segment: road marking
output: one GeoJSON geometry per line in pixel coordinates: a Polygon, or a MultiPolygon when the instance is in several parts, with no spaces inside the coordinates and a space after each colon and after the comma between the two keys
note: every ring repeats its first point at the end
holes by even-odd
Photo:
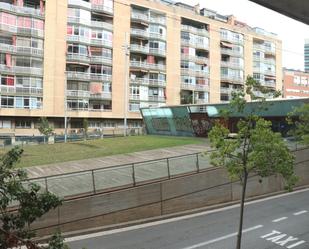
{"type": "MultiPolygon", "coordinates": [[[[230,234],[208,241],[193,245],[188,247],[182,248],[183,249],[193,249],[202,247],[206,245],[212,244],[219,241],[236,236],[238,233],[236,232],[231,234],[230,234]]],[[[242,233],[244,233],[252,231],[263,227],[263,225],[259,225],[249,228],[243,230],[242,233]]]]}
{"type": "Polygon", "coordinates": [[[295,213],[292,214],[296,216],[299,215],[309,212],[307,210],[303,210],[295,213]]]}
{"type": "Polygon", "coordinates": [[[293,248],[306,242],[307,241],[301,240],[303,241],[300,241],[287,247],[288,249],[293,248]]]}
{"type": "MultiPolygon", "coordinates": [[[[170,223],[177,221],[189,219],[206,215],[221,212],[239,207],[239,204],[235,204],[233,205],[213,210],[205,211],[198,213],[172,218],[156,221],[138,225],[135,225],[127,227],[117,229],[106,231],[97,232],[89,234],[77,236],[65,239],[66,242],[70,242],[82,240],[114,234],[124,232],[140,229],[154,226],[163,224],[170,223]]],[[[296,194],[309,191],[309,188],[305,189],[303,189],[292,192],[282,194],[252,201],[247,202],[246,201],[245,206],[270,200],[279,198],[296,194]]]]}
{"type": "Polygon", "coordinates": [[[273,220],[271,221],[275,223],[286,219],[289,217],[283,217],[273,220]]]}
{"type": "Polygon", "coordinates": [[[278,231],[274,230],[272,232],[262,236],[260,238],[266,239],[266,240],[274,243],[281,246],[285,246],[288,249],[293,248],[300,245],[305,243],[307,241],[301,240],[300,241],[297,237],[289,236],[278,231]],[[298,242],[289,245],[285,245],[287,244],[294,241],[294,242],[296,241],[298,242]],[[283,240],[281,239],[286,238],[283,240]]]}

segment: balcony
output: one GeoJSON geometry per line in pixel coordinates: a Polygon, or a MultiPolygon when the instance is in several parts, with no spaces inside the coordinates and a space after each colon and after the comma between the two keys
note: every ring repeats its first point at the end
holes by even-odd
{"type": "Polygon", "coordinates": [[[221,81],[225,81],[235,83],[233,82],[237,83],[242,84],[244,83],[244,79],[243,78],[239,76],[231,75],[221,74],[221,81]]]}
{"type": "Polygon", "coordinates": [[[276,71],[270,70],[265,70],[264,73],[266,75],[272,76],[276,76],[276,71]]]}
{"type": "Polygon", "coordinates": [[[206,99],[196,99],[195,102],[195,104],[206,104],[210,102],[206,99]]]}
{"type": "Polygon", "coordinates": [[[130,82],[132,84],[144,85],[148,85],[160,87],[165,87],[166,85],[166,81],[164,80],[155,79],[143,78],[134,78],[136,79],[131,79],[130,82]]]}
{"type": "Polygon", "coordinates": [[[14,54],[17,53],[23,55],[29,55],[38,56],[42,57],[44,53],[43,49],[28,47],[22,47],[18,46],[18,47],[12,45],[4,44],[1,43],[0,46],[0,51],[5,52],[6,54],[6,52],[14,54]]]}
{"type": "Polygon", "coordinates": [[[91,21],[91,27],[98,28],[100,28],[112,31],[113,29],[113,25],[109,23],[105,22],[95,21],[91,21]]]}
{"type": "Polygon", "coordinates": [[[109,14],[113,14],[113,8],[107,7],[109,6],[99,5],[92,3],[91,6],[92,10],[99,12],[107,13],[109,14]]]}
{"type": "Polygon", "coordinates": [[[207,77],[209,73],[209,71],[208,70],[202,71],[204,70],[198,70],[187,68],[181,68],[181,75],[195,76],[200,77],[207,77]]]}
{"type": "Polygon", "coordinates": [[[131,19],[136,20],[138,20],[144,22],[149,22],[149,18],[148,14],[140,12],[134,11],[132,11],[131,14],[131,19]]]}
{"type": "Polygon", "coordinates": [[[159,96],[148,96],[148,101],[153,102],[165,102],[166,101],[165,97],[159,96]]]}
{"type": "Polygon", "coordinates": [[[90,79],[94,81],[111,81],[112,79],[112,75],[103,74],[99,74],[91,73],[90,75],[90,79]]]}
{"type": "Polygon", "coordinates": [[[145,62],[137,61],[130,61],[130,66],[136,68],[141,68],[151,70],[158,70],[162,71],[166,70],[166,65],[160,64],[153,64],[145,62]]]}
{"type": "Polygon", "coordinates": [[[181,58],[182,60],[191,61],[195,62],[199,64],[207,64],[209,63],[209,59],[207,57],[199,56],[192,55],[186,54],[181,54],[181,58]]]}
{"type": "Polygon", "coordinates": [[[89,44],[90,43],[90,39],[89,37],[74,35],[67,35],[67,41],[77,43],[85,43],[89,44]]]}
{"type": "Polygon", "coordinates": [[[101,92],[103,93],[90,94],[90,98],[93,99],[103,99],[101,100],[108,99],[108,100],[112,99],[112,92],[101,92]]]}
{"type": "Polygon", "coordinates": [[[181,38],[181,43],[182,45],[191,47],[201,49],[208,50],[209,48],[209,44],[207,43],[194,42],[190,40],[182,39],[181,38]]]}
{"type": "Polygon", "coordinates": [[[44,30],[42,30],[31,28],[25,28],[17,27],[17,31],[18,35],[23,35],[36,36],[42,38],[44,37],[44,30]]]}
{"type": "Polygon", "coordinates": [[[90,26],[91,24],[91,20],[89,19],[77,17],[72,16],[68,16],[67,18],[67,22],[70,23],[77,24],[81,24],[90,26]]]}
{"type": "Polygon", "coordinates": [[[230,42],[236,44],[242,44],[245,42],[241,39],[238,39],[232,36],[226,35],[221,34],[221,40],[224,41],[230,42]]]}
{"type": "Polygon", "coordinates": [[[91,40],[91,44],[94,45],[96,45],[103,46],[111,48],[112,46],[112,41],[110,40],[96,39],[92,38],[91,40]]]}
{"type": "Polygon", "coordinates": [[[149,79],[149,85],[152,86],[162,87],[166,87],[166,82],[165,80],[153,79],[149,79]]]}
{"type": "Polygon", "coordinates": [[[166,18],[164,17],[150,17],[150,22],[163,25],[166,25],[166,18]]]}
{"type": "Polygon", "coordinates": [[[139,52],[147,54],[149,53],[149,48],[148,46],[144,46],[135,44],[131,44],[130,47],[130,51],[135,52],[139,52]]]}
{"type": "Polygon", "coordinates": [[[132,27],[131,31],[131,35],[134,36],[136,36],[145,38],[149,38],[149,32],[147,30],[137,29],[133,29],[132,27]]]}
{"type": "Polygon", "coordinates": [[[21,74],[30,75],[39,76],[43,76],[43,69],[41,68],[28,67],[24,67],[16,66],[8,67],[5,65],[1,64],[0,67],[0,69],[1,73],[6,74],[21,74]]]}
{"type": "Polygon", "coordinates": [[[68,5],[70,6],[74,6],[84,8],[90,10],[91,8],[91,4],[90,2],[86,2],[82,0],[68,0],[68,5]]]}
{"type": "Polygon", "coordinates": [[[13,25],[10,25],[3,23],[0,22],[0,31],[4,31],[12,33],[17,33],[17,26],[13,25]]]}
{"type": "Polygon", "coordinates": [[[90,81],[90,74],[86,72],[79,72],[71,71],[67,71],[67,79],[69,80],[86,81],[90,81]]]}
{"type": "Polygon", "coordinates": [[[132,100],[139,101],[140,99],[140,95],[136,95],[130,94],[129,99],[132,100]]]}
{"type": "Polygon", "coordinates": [[[166,56],[166,50],[161,49],[157,48],[149,48],[149,54],[161,56],[165,56],[164,57],[166,56]]]}
{"type": "Polygon", "coordinates": [[[254,50],[259,50],[265,52],[267,54],[275,55],[276,53],[276,49],[271,47],[266,46],[262,44],[254,44],[253,47],[254,50]]]}
{"type": "Polygon", "coordinates": [[[111,57],[95,56],[91,56],[90,58],[90,62],[94,64],[106,64],[111,65],[112,63],[112,59],[111,57]]]}
{"type": "Polygon", "coordinates": [[[68,90],[67,89],[66,94],[69,97],[73,97],[88,98],[90,97],[90,93],[89,91],[75,90],[68,90]]]}
{"type": "Polygon", "coordinates": [[[166,36],[162,34],[159,33],[149,32],[149,37],[152,38],[157,39],[166,40],[166,36]]]}
{"type": "Polygon", "coordinates": [[[73,62],[71,61],[76,62],[74,61],[79,62],[80,62],[88,64],[90,63],[90,58],[86,55],[77,54],[71,53],[73,54],[67,54],[67,56],[66,57],[68,62],[70,61],[73,62]]]}
{"type": "Polygon", "coordinates": [[[187,25],[181,25],[181,29],[182,31],[186,31],[191,33],[203,36],[209,37],[209,32],[205,29],[201,29],[197,28],[187,25]]]}
{"type": "Polygon", "coordinates": [[[203,84],[205,85],[201,84],[191,84],[183,82],[182,81],[181,88],[181,89],[185,90],[196,91],[209,91],[209,85],[203,84]]]}
{"type": "Polygon", "coordinates": [[[267,58],[256,56],[253,57],[254,61],[265,62],[263,63],[274,65],[276,64],[276,60],[273,58],[267,58]]]}
{"type": "Polygon", "coordinates": [[[44,14],[45,13],[41,13],[40,9],[30,8],[32,7],[28,7],[22,6],[24,7],[14,5],[7,3],[0,2],[0,9],[7,10],[7,11],[12,12],[16,14],[23,14],[30,15],[34,17],[36,17],[43,18],[44,14]]]}
{"type": "Polygon", "coordinates": [[[221,67],[224,67],[238,69],[243,69],[244,67],[244,65],[239,64],[241,63],[237,63],[226,61],[221,61],[221,67]]]}
{"type": "Polygon", "coordinates": [[[6,94],[10,94],[33,95],[37,95],[41,96],[43,93],[43,89],[41,88],[33,88],[27,87],[9,86],[1,86],[0,89],[1,93],[6,94]]]}
{"type": "Polygon", "coordinates": [[[243,52],[233,49],[221,48],[221,54],[224,54],[237,57],[243,57],[243,52]]]}

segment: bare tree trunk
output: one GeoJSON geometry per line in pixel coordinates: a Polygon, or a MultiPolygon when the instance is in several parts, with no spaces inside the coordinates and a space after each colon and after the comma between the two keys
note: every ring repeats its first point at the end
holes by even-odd
{"type": "Polygon", "coordinates": [[[237,238],[237,242],[236,249],[241,249],[242,230],[243,224],[244,207],[246,191],[246,187],[247,183],[248,174],[245,170],[244,175],[244,176],[242,188],[242,194],[240,206],[240,215],[239,228],[237,238]]]}

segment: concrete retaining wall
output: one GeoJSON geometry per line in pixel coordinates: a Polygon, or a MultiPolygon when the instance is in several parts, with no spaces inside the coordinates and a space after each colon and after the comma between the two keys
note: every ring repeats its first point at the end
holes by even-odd
{"type": "MultiPolygon", "coordinates": [[[[223,203],[240,199],[241,185],[238,183],[232,183],[229,178],[225,169],[219,168],[211,168],[209,170],[195,174],[156,183],[130,188],[125,190],[81,198],[75,200],[65,201],[61,207],[48,213],[34,224],[32,228],[37,229],[40,235],[48,234],[55,229],[60,228],[62,232],[65,232],[102,226],[125,222],[188,210],[214,204],[223,203]]],[[[251,177],[248,182],[247,197],[256,196],[279,191],[284,189],[284,184],[281,177],[277,176],[271,176],[260,182],[258,177],[251,177]]],[[[309,184],[309,149],[295,151],[296,161],[296,165],[295,170],[300,179],[296,186],[303,186],[309,184]]]]}

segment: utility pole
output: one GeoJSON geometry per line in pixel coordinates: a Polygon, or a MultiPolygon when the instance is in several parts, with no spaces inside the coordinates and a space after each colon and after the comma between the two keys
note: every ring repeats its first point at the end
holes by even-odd
{"type": "Polygon", "coordinates": [[[67,140],[67,74],[66,76],[65,83],[64,96],[65,94],[64,99],[64,130],[65,128],[64,141],[66,144],[67,140]]]}
{"type": "Polygon", "coordinates": [[[124,91],[124,136],[128,135],[127,134],[127,124],[128,100],[128,77],[129,79],[128,66],[129,68],[128,60],[130,53],[130,47],[128,43],[128,34],[126,31],[125,36],[125,44],[121,47],[124,49],[125,59],[125,72],[124,91]]]}

